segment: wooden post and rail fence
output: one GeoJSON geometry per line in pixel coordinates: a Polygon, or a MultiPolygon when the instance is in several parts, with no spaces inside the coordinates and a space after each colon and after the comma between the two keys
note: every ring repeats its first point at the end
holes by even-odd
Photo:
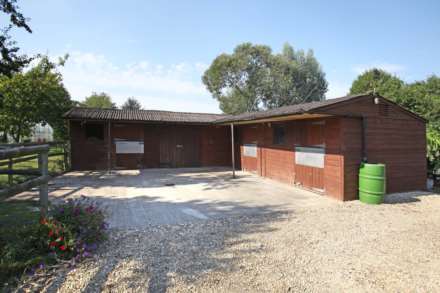
{"type": "Polygon", "coordinates": [[[8,175],[8,186],[0,190],[0,199],[7,198],[35,187],[39,187],[40,207],[40,215],[42,218],[46,217],[48,208],[48,182],[50,178],[49,171],[49,157],[56,156],[63,156],[63,167],[64,171],[69,170],[68,154],[67,147],[64,147],[62,153],[56,148],[62,143],[58,142],[53,143],[43,144],[0,144],[0,167],[7,166],[7,169],[0,169],[0,175],[8,175]],[[38,161],[37,168],[19,169],[13,169],[14,165],[20,163],[37,159],[38,161]],[[13,175],[21,175],[32,176],[22,182],[14,184],[13,175]],[[55,147],[55,152],[50,152],[51,147],[55,147]]]}

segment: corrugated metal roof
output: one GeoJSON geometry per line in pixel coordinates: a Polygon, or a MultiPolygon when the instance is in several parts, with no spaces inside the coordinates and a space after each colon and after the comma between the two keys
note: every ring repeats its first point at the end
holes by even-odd
{"type": "Polygon", "coordinates": [[[225,115],[219,114],[199,113],[179,112],[152,110],[129,110],[113,109],[91,108],[75,107],[64,114],[64,118],[68,119],[101,120],[124,121],[141,121],[181,123],[193,123],[197,124],[207,123],[211,123],[221,118],[225,117],[225,115]]]}

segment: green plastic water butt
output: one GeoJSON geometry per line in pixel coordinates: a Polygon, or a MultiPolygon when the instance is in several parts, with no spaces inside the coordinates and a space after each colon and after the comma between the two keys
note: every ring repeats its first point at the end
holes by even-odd
{"type": "Polygon", "coordinates": [[[369,204],[378,204],[382,203],[385,194],[386,186],[386,181],[385,164],[378,164],[362,163],[359,170],[359,197],[360,201],[369,204]]]}

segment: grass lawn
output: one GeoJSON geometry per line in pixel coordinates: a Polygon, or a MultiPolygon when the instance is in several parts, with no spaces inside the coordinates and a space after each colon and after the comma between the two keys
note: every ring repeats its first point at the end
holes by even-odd
{"type": "Polygon", "coordinates": [[[11,227],[15,225],[22,225],[32,223],[36,223],[39,217],[38,202],[36,201],[26,201],[22,200],[18,201],[6,201],[2,200],[4,201],[0,201],[0,229],[11,227]]]}
{"type": "Polygon", "coordinates": [[[17,277],[21,275],[25,269],[34,265],[46,258],[37,248],[33,248],[33,238],[29,236],[35,231],[39,218],[38,202],[34,201],[5,201],[3,199],[0,203],[0,291],[12,285],[17,281],[17,277]],[[10,285],[5,285],[6,282],[10,285]]]}

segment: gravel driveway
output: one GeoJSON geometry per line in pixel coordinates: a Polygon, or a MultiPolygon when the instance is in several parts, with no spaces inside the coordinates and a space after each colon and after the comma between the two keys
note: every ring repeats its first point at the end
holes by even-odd
{"type": "Polygon", "coordinates": [[[73,270],[61,269],[28,280],[22,289],[52,292],[272,292],[440,292],[440,195],[417,192],[387,196],[387,203],[379,206],[364,205],[357,201],[320,206],[314,205],[294,210],[274,210],[269,207],[262,213],[216,218],[173,225],[153,225],[138,229],[113,229],[112,238],[96,258],[86,261],[73,270]]]}

